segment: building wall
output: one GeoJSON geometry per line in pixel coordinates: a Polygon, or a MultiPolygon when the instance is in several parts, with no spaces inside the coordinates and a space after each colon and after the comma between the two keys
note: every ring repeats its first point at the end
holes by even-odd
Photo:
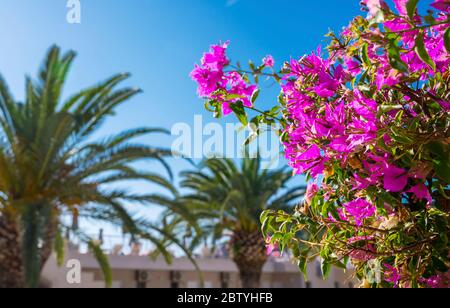
{"type": "MultiPolygon", "coordinates": [[[[187,288],[196,288],[200,286],[197,272],[187,259],[176,259],[172,265],[168,265],[162,260],[151,261],[148,257],[116,256],[110,256],[110,264],[113,272],[114,288],[135,288],[139,287],[152,288],[168,288],[172,287],[187,288]],[[139,282],[136,277],[138,271],[147,273],[147,280],[139,282]],[[175,273],[180,276],[175,285],[171,278],[171,273],[175,273]]],[[[354,286],[350,274],[338,269],[333,270],[328,280],[324,281],[321,276],[319,263],[309,266],[309,282],[305,282],[297,267],[289,261],[271,260],[266,264],[261,280],[261,288],[333,288],[337,287],[344,288],[354,286]]],[[[58,288],[104,288],[104,283],[100,269],[94,258],[88,254],[80,254],[72,252],[66,257],[66,261],[73,259],[80,261],[81,267],[81,284],[69,284],[66,275],[70,269],[64,267],[58,268],[53,256],[44,269],[43,276],[49,287],[58,288]]],[[[204,276],[205,288],[222,288],[221,273],[226,273],[229,278],[227,282],[228,288],[237,288],[241,286],[237,268],[230,259],[222,259],[206,258],[197,260],[204,276]]]]}

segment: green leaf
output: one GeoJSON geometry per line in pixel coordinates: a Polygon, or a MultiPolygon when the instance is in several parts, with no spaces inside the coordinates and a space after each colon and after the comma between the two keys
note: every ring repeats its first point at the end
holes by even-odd
{"type": "Polygon", "coordinates": [[[385,204],[382,198],[378,198],[376,204],[378,214],[385,217],[388,217],[388,215],[387,211],[385,207],[385,204]]]}
{"type": "Polygon", "coordinates": [[[406,5],[407,12],[410,19],[413,20],[415,16],[417,9],[417,7],[419,0],[409,0],[406,5]]]}
{"type": "Polygon", "coordinates": [[[231,110],[232,110],[238,119],[244,126],[248,125],[248,120],[246,112],[242,101],[238,101],[237,103],[231,104],[230,105],[231,110]]]}
{"type": "Polygon", "coordinates": [[[278,102],[281,106],[285,106],[286,104],[284,96],[283,92],[282,94],[281,92],[277,98],[278,102]]]}
{"type": "Polygon", "coordinates": [[[423,16],[424,19],[426,23],[431,24],[435,24],[436,22],[435,15],[434,17],[434,12],[430,10],[427,15],[423,16]]]}
{"type": "Polygon", "coordinates": [[[239,99],[243,98],[243,96],[238,94],[226,94],[225,98],[224,99],[225,101],[236,100],[234,99],[239,99]]]}
{"type": "Polygon", "coordinates": [[[308,281],[308,266],[307,257],[309,253],[309,249],[305,249],[307,250],[302,251],[301,255],[299,259],[299,268],[302,273],[303,273],[305,281],[308,281]]]}
{"type": "Polygon", "coordinates": [[[278,115],[281,110],[280,106],[275,106],[270,110],[270,114],[276,116],[278,115]]]}
{"type": "Polygon", "coordinates": [[[392,134],[392,138],[397,142],[403,144],[409,145],[414,143],[414,140],[407,136],[404,131],[399,129],[395,127],[392,127],[391,130],[392,134]]]}
{"type": "Polygon", "coordinates": [[[222,116],[222,103],[215,100],[210,100],[212,101],[207,101],[205,104],[205,109],[210,112],[214,112],[213,113],[214,118],[221,118],[222,116]]]}
{"type": "Polygon", "coordinates": [[[435,268],[439,271],[442,272],[446,272],[448,271],[448,267],[446,266],[445,262],[439,259],[438,257],[434,256],[432,257],[433,267],[435,268]]]}
{"type": "Polygon", "coordinates": [[[434,141],[426,145],[427,149],[433,154],[434,158],[433,160],[434,164],[434,169],[437,175],[450,184],[450,146],[444,144],[440,142],[434,141]]]}
{"type": "Polygon", "coordinates": [[[251,101],[253,104],[254,104],[258,98],[260,93],[260,89],[258,89],[252,94],[251,101]]]}
{"type": "Polygon", "coordinates": [[[206,101],[204,105],[205,109],[210,112],[214,112],[214,108],[213,110],[209,101],[206,101]]]}
{"type": "Polygon", "coordinates": [[[436,65],[430,56],[425,46],[424,41],[424,31],[420,31],[418,35],[417,36],[415,43],[415,51],[421,60],[431,68],[431,69],[436,70],[436,65]]]}
{"type": "Polygon", "coordinates": [[[440,161],[435,163],[435,171],[439,177],[440,177],[448,183],[450,183],[450,165],[448,161],[440,161]]]}
{"type": "Polygon", "coordinates": [[[343,262],[335,261],[333,265],[337,267],[338,268],[345,270],[347,270],[347,266],[345,262],[343,262]]]}
{"type": "Polygon", "coordinates": [[[244,143],[244,146],[248,146],[252,143],[258,138],[258,134],[252,134],[247,138],[246,139],[244,143]]]}
{"type": "Polygon", "coordinates": [[[323,260],[321,262],[321,267],[322,275],[324,280],[328,279],[332,269],[331,264],[323,260]]]}
{"type": "Polygon", "coordinates": [[[65,245],[63,236],[62,235],[60,230],[58,230],[55,236],[54,245],[54,250],[56,254],[57,264],[60,267],[62,267],[64,263],[65,253],[65,249],[64,245],[65,245]]]}
{"type": "Polygon", "coordinates": [[[262,223],[262,228],[261,226],[262,233],[265,239],[268,235],[268,231],[270,227],[270,224],[273,219],[273,217],[269,216],[268,217],[266,212],[264,212],[261,217],[262,223]]]}
{"type": "Polygon", "coordinates": [[[256,71],[256,67],[254,63],[250,60],[249,62],[249,66],[253,73],[254,72],[256,71]]]}
{"type": "Polygon", "coordinates": [[[399,48],[396,42],[394,41],[390,43],[390,45],[387,50],[389,58],[389,61],[391,66],[399,71],[404,72],[408,72],[408,68],[406,64],[401,60],[399,48]]]}
{"type": "Polygon", "coordinates": [[[112,271],[107,257],[102,250],[100,246],[92,241],[91,240],[88,244],[89,249],[93,254],[95,258],[99,264],[103,274],[105,282],[105,286],[108,288],[112,288],[112,271]]]}
{"type": "Polygon", "coordinates": [[[328,215],[330,208],[332,205],[332,203],[330,202],[325,202],[323,206],[322,205],[321,213],[323,217],[328,217],[328,215]]]}
{"type": "Polygon", "coordinates": [[[450,53],[450,27],[445,31],[444,35],[444,39],[445,47],[448,53],[450,53]]]}
{"type": "Polygon", "coordinates": [[[366,66],[371,66],[371,62],[368,53],[368,45],[369,44],[365,43],[362,48],[361,51],[361,57],[363,61],[366,66]]]}
{"type": "Polygon", "coordinates": [[[396,110],[402,110],[404,108],[403,105],[399,104],[397,105],[383,105],[380,107],[380,111],[382,111],[384,113],[391,112],[389,111],[396,110]]]}
{"type": "Polygon", "coordinates": [[[278,243],[283,239],[284,235],[282,233],[278,232],[274,234],[271,239],[272,241],[272,243],[278,243]]]}

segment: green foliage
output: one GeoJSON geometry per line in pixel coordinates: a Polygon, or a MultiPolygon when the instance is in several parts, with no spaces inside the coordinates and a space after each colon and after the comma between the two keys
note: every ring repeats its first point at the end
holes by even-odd
{"type": "Polygon", "coordinates": [[[450,27],[445,31],[444,36],[444,44],[446,49],[450,54],[450,27]]]}
{"type": "Polygon", "coordinates": [[[419,2],[419,0],[408,0],[407,4],[406,2],[406,7],[408,15],[411,20],[413,20],[416,14],[417,8],[417,6],[419,2]]]}
{"type": "Polygon", "coordinates": [[[59,267],[63,266],[64,261],[65,257],[65,242],[63,237],[61,233],[61,230],[57,230],[54,242],[54,250],[56,254],[57,264],[59,267]]]}
{"type": "Polygon", "coordinates": [[[429,150],[433,156],[434,169],[435,169],[438,176],[448,183],[450,182],[450,145],[442,143],[437,141],[434,141],[427,144],[426,146],[429,150]]]}
{"type": "Polygon", "coordinates": [[[247,115],[242,101],[239,101],[234,104],[231,104],[230,107],[242,125],[246,126],[248,123],[247,115]]]}
{"type": "Polygon", "coordinates": [[[112,272],[108,259],[108,258],[104,253],[99,244],[96,243],[92,241],[88,242],[89,250],[90,250],[100,266],[105,282],[105,283],[106,288],[111,288],[113,283],[112,272]]]}
{"type": "Polygon", "coordinates": [[[403,61],[400,56],[400,48],[397,39],[392,39],[389,43],[387,50],[388,54],[389,61],[391,66],[401,72],[408,72],[408,67],[403,61]]]}
{"type": "Polygon", "coordinates": [[[427,50],[424,44],[424,32],[422,31],[421,30],[417,36],[415,43],[415,50],[421,60],[428,65],[431,69],[436,70],[436,65],[429,55],[427,50]]]}
{"type": "MultiPolygon", "coordinates": [[[[339,34],[331,32],[327,35],[330,40],[326,54],[315,52],[298,59],[285,62],[280,71],[268,73],[250,62],[250,71],[243,71],[239,65],[236,72],[252,76],[255,84],[260,76],[270,77],[283,88],[276,105],[269,111],[258,110],[258,92],[252,100],[254,112],[259,113],[250,120],[255,137],[263,127],[277,122],[281,124],[280,139],[285,144],[288,157],[296,172],[303,171],[308,181],[312,180],[303,205],[299,205],[294,212],[277,209],[265,209],[260,219],[263,235],[284,250],[291,251],[301,271],[307,276],[307,263],[320,258],[322,265],[322,274],[326,278],[333,266],[345,269],[350,261],[355,268],[356,276],[364,282],[363,286],[376,287],[429,287],[448,284],[448,270],[450,265],[448,237],[450,198],[450,120],[448,111],[450,102],[450,72],[448,68],[448,59],[450,51],[450,16],[444,9],[433,7],[425,17],[419,14],[419,0],[397,1],[397,10],[391,10],[387,2],[365,1],[364,9],[369,11],[369,17],[358,16],[339,34]],[[378,282],[369,281],[375,269],[381,276],[378,282]],[[442,38],[446,49],[440,44],[442,38]]],[[[229,195],[231,200],[241,202],[236,195],[229,195]]],[[[246,116],[239,110],[238,117],[242,119],[246,116]]]]}

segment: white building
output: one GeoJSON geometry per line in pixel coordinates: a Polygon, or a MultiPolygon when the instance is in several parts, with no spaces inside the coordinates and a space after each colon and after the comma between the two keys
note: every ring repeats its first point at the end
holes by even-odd
{"type": "MultiPolygon", "coordinates": [[[[190,261],[186,258],[175,259],[172,265],[166,264],[163,259],[152,260],[147,256],[119,255],[110,255],[109,260],[113,274],[114,288],[196,288],[200,286],[198,274],[190,261]]],[[[260,287],[267,288],[354,288],[354,283],[350,274],[338,269],[333,270],[328,280],[324,281],[322,278],[319,261],[309,267],[309,282],[305,282],[297,266],[290,261],[278,259],[271,259],[264,268],[260,287]]],[[[47,287],[60,288],[101,288],[105,286],[99,265],[91,254],[83,254],[73,251],[68,251],[63,268],[57,268],[55,257],[52,257],[44,269],[43,276],[43,282],[47,287]],[[80,270],[76,267],[80,265],[80,270]]],[[[210,258],[198,258],[197,262],[204,276],[205,288],[240,288],[238,269],[230,259],[208,257],[210,258]]]]}

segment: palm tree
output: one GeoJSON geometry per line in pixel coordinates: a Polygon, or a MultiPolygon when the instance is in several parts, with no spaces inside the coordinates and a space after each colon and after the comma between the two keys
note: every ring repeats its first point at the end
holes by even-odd
{"type": "MultiPolygon", "coordinates": [[[[264,210],[285,210],[292,207],[298,199],[304,195],[306,188],[302,186],[288,188],[288,183],[293,175],[285,169],[270,170],[262,168],[262,159],[258,155],[256,159],[245,158],[239,168],[232,160],[215,158],[204,161],[202,170],[182,173],[182,187],[191,190],[191,193],[179,199],[179,203],[189,210],[190,215],[196,217],[198,224],[203,232],[194,237],[194,245],[201,243],[199,236],[205,239],[211,238],[215,242],[224,236],[229,235],[228,245],[232,258],[239,270],[242,287],[247,288],[258,288],[263,267],[268,259],[266,248],[266,242],[261,233],[260,216],[264,210]]],[[[188,232],[193,232],[188,228],[188,232]]]]}
{"type": "MultiPolygon", "coordinates": [[[[65,223],[67,217],[84,217],[120,225],[130,234],[153,242],[167,257],[166,244],[157,238],[174,226],[155,226],[142,219],[136,219],[123,203],[129,202],[148,204],[153,196],[134,194],[114,187],[126,180],[141,180],[153,182],[175,193],[170,181],[161,175],[135,168],[137,161],[149,159],[159,161],[170,172],[164,158],[171,155],[170,151],[138,143],[134,139],[153,133],[166,133],[163,129],[142,128],[129,130],[106,139],[94,141],[92,135],[113,114],[116,107],[139,93],[139,88],[118,88],[119,84],[128,78],[129,74],[118,74],[97,85],[81,91],[66,100],[62,99],[63,86],[76,53],[71,51],[61,55],[60,48],[52,47],[36,80],[26,78],[26,96],[23,102],[15,101],[4,80],[0,75],[0,287],[36,287],[43,266],[55,247],[61,257],[63,244],[62,235],[68,227],[65,223]]],[[[101,249],[80,230],[74,230],[81,239],[86,240],[106,271],[107,265],[101,249]]]]}

